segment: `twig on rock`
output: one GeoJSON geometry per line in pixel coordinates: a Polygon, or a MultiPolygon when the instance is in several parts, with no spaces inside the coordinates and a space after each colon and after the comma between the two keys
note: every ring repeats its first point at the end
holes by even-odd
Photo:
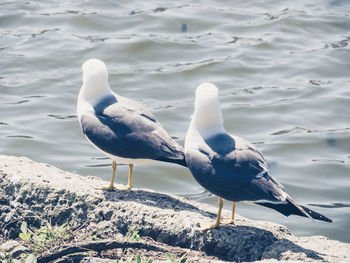
{"type": "Polygon", "coordinates": [[[58,249],[55,249],[44,252],[37,260],[38,263],[43,262],[48,262],[62,257],[70,254],[89,251],[93,251],[100,252],[105,250],[121,248],[126,248],[143,249],[160,252],[168,252],[168,249],[163,248],[158,245],[148,244],[144,242],[131,242],[125,241],[107,240],[102,241],[95,241],[80,243],[70,244],[58,249]]]}

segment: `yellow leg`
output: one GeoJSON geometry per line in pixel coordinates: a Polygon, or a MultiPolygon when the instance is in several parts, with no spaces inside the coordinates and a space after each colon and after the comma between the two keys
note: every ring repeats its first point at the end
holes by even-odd
{"type": "Polygon", "coordinates": [[[105,190],[112,191],[117,189],[114,187],[114,181],[116,169],[117,165],[115,161],[113,161],[112,164],[112,177],[110,183],[111,184],[107,187],[99,187],[94,189],[103,190],[105,190]]]}
{"type": "Polygon", "coordinates": [[[223,199],[219,197],[218,204],[218,211],[216,221],[215,223],[207,227],[201,228],[200,231],[204,231],[212,229],[218,227],[220,225],[221,217],[221,213],[223,206],[223,199]]]}
{"type": "Polygon", "coordinates": [[[223,224],[234,224],[234,216],[235,212],[236,202],[232,202],[232,211],[230,220],[223,222],[223,224]]]}
{"type": "Polygon", "coordinates": [[[129,171],[128,182],[127,186],[125,186],[124,185],[123,190],[130,190],[132,187],[132,179],[133,167],[134,165],[132,164],[127,165],[129,166],[129,171]]]}

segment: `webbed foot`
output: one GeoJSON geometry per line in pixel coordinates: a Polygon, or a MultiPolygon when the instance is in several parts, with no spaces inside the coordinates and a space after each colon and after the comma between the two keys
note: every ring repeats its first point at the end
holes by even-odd
{"type": "Polygon", "coordinates": [[[229,220],[221,222],[221,224],[228,225],[230,224],[235,225],[234,220],[232,219],[229,220]]]}
{"type": "Polygon", "coordinates": [[[111,185],[107,187],[94,187],[94,189],[99,190],[114,191],[118,189],[113,185],[111,185]]]}
{"type": "Polygon", "coordinates": [[[220,223],[219,223],[215,222],[217,223],[204,227],[202,227],[198,230],[202,232],[209,230],[219,227],[220,223]]]}
{"type": "Polygon", "coordinates": [[[120,190],[131,190],[132,189],[132,185],[128,185],[121,187],[120,190]]]}

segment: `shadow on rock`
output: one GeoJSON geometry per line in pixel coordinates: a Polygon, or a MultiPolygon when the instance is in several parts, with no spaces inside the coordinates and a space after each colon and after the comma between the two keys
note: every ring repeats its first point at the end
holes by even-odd
{"type": "Polygon", "coordinates": [[[317,260],[324,260],[323,256],[325,254],[321,254],[313,250],[307,249],[300,246],[294,243],[287,239],[282,239],[277,241],[270,246],[266,248],[262,256],[262,259],[272,259],[285,260],[293,258],[295,259],[302,258],[302,260],[310,259],[317,260]]]}
{"type": "Polygon", "coordinates": [[[227,260],[239,262],[243,261],[248,262],[260,260],[266,248],[272,245],[277,239],[271,231],[251,226],[243,226],[237,225],[235,226],[221,226],[218,228],[204,232],[196,231],[192,241],[191,248],[198,250],[205,251],[208,255],[215,256],[223,260],[227,260]]]}
{"type": "Polygon", "coordinates": [[[158,208],[163,209],[171,209],[175,211],[190,211],[199,213],[206,217],[215,218],[217,214],[200,209],[197,207],[165,194],[147,191],[145,190],[118,190],[116,191],[104,191],[103,193],[107,201],[111,201],[115,202],[122,201],[133,201],[141,204],[158,208]]]}

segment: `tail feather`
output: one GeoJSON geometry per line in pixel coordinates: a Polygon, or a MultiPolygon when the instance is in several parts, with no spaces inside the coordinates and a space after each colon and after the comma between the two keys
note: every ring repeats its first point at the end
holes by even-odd
{"type": "Polygon", "coordinates": [[[323,215],[316,212],[304,206],[299,205],[295,203],[292,199],[288,198],[287,198],[285,203],[278,203],[260,202],[256,202],[256,204],[271,208],[277,211],[286,216],[293,215],[297,215],[305,217],[308,217],[317,220],[328,222],[332,222],[332,220],[323,215]]]}
{"type": "Polygon", "coordinates": [[[187,167],[187,164],[185,158],[181,159],[168,159],[167,162],[174,163],[178,164],[182,166],[187,167]]]}
{"type": "Polygon", "coordinates": [[[181,155],[177,158],[171,158],[163,157],[156,159],[159,161],[165,162],[178,164],[182,166],[187,167],[187,165],[184,154],[181,155]]]}

